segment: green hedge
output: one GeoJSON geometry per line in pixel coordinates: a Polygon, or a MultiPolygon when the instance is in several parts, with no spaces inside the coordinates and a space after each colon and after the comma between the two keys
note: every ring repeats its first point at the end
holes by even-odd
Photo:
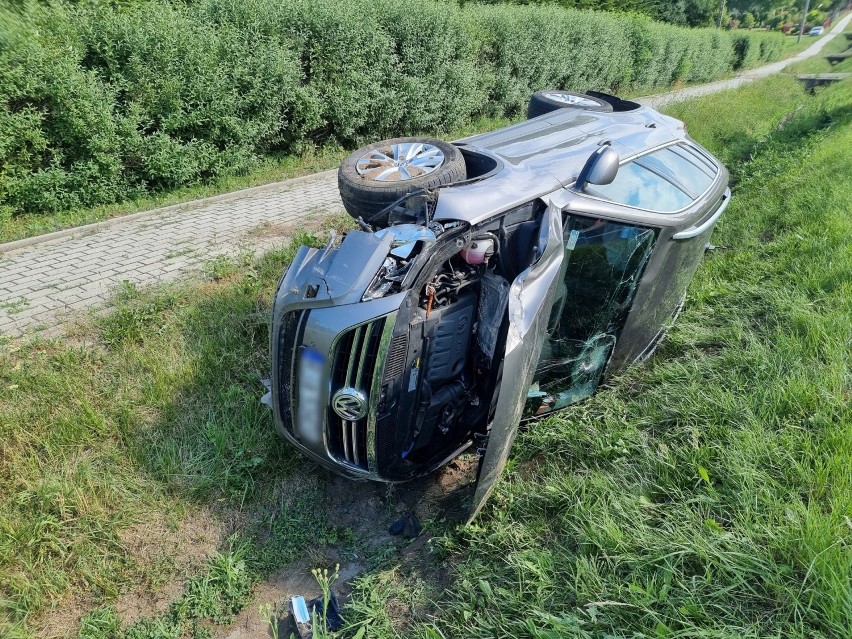
{"type": "Polygon", "coordinates": [[[188,4],[157,1],[113,9],[83,3],[76,6],[23,4],[23,8],[0,10],[0,213],[45,212],[104,204],[250,170],[266,153],[295,151],[307,141],[333,140],[346,144],[412,132],[449,130],[482,115],[518,115],[532,92],[541,88],[658,90],[677,82],[703,82],[740,68],[776,59],[781,53],[781,36],[674,27],[638,16],[541,7],[467,5],[426,0],[415,3],[381,0],[203,0],[188,4]]]}

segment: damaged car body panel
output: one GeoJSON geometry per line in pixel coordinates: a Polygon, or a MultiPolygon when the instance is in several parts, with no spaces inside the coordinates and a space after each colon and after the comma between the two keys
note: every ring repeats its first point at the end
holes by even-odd
{"type": "Polygon", "coordinates": [[[272,317],[270,398],[277,432],[316,462],[350,478],[397,482],[428,474],[465,450],[477,450],[481,461],[469,517],[481,510],[505,466],[519,423],[565,408],[591,395],[607,377],[650,355],[681,306],[714,226],[731,200],[726,169],[686,135],[683,124],[653,110],[597,93],[612,105],[611,113],[559,108],[517,125],[450,144],[431,139],[394,139],[365,147],[340,166],[341,196],[361,229],[330,240],[325,249],[301,248],[278,284],[272,317]]]}
{"type": "Polygon", "coordinates": [[[483,507],[506,463],[523,412],[525,396],[536,371],[547,330],[547,322],[559,282],[564,253],[562,246],[562,215],[560,210],[551,203],[546,210],[539,236],[540,255],[533,264],[516,278],[509,289],[508,308],[509,324],[503,361],[503,375],[500,382],[495,417],[490,427],[472,505],[469,512],[469,520],[473,519],[483,507]]]}

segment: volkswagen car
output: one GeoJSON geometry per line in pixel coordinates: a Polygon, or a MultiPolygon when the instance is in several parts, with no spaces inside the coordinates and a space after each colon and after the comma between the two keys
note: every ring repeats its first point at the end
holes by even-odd
{"type": "Polygon", "coordinates": [[[481,459],[469,517],[480,511],[503,468],[520,423],[570,406],[594,393],[601,381],[651,353],[678,312],[714,226],[729,204],[728,173],[719,161],[689,137],[683,123],[647,107],[606,94],[544,91],[532,95],[527,121],[450,143],[432,138],[400,138],[378,142],[358,150],[340,165],[338,180],[344,206],[356,221],[357,229],[331,239],[324,248],[301,247],[279,282],[271,318],[271,375],[267,397],[278,433],[317,463],[352,479],[402,482],[431,472],[466,450],[476,451],[481,459]]]}

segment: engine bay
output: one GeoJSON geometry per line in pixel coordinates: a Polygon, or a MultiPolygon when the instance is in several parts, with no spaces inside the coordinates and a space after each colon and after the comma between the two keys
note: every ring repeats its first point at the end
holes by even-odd
{"type": "Polygon", "coordinates": [[[403,477],[427,466],[436,465],[485,434],[494,409],[495,391],[501,376],[502,354],[497,347],[508,326],[507,313],[510,282],[531,260],[544,206],[537,202],[510,211],[483,228],[472,229],[463,225],[428,223],[429,200],[420,196],[409,199],[414,206],[398,205],[392,219],[403,222],[376,232],[395,235],[390,253],[365,294],[365,299],[407,291],[406,299],[400,310],[394,337],[395,343],[405,343],[404,366],[386,368],[379,411],[379,424],[396,426],[392,444],[379,433],[379,463],[382,474],[403,477]]]}

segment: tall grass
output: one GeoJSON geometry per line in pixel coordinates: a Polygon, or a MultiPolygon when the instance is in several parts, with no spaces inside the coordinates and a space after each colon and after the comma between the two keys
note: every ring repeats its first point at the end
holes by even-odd
{"type": "Polygon", "coordinates": [[[849,250],[852,202],[852,96],[843,85],[804,101],[794,80],[782,78],[677,105],[676,115],[688,122],[690,133],[725,159],[732,169],[735,184],[733,201],[712,240],[724,248],[710,255],[691,286],[686,308],[653,360],[612,381],[591,400],[529,428],[520,437],[508,475],[480,520],[443,537],[442,561],[454,567],[453,588],[438,600],[438,620],[414,625],[406,636],[525,637],[847,637],[852,626],[852,433],[852,341],[852,254],[849,250]]]}

